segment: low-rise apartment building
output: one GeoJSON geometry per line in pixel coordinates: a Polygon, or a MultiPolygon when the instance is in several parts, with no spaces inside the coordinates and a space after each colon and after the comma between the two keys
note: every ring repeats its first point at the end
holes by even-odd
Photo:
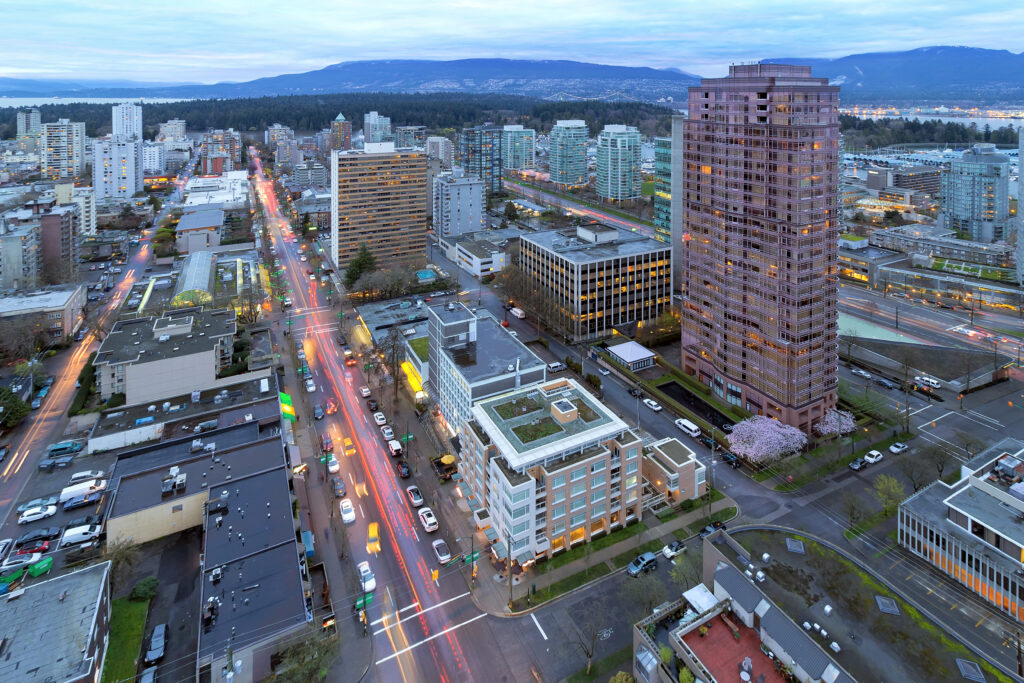
{"type": "Polygon", "coordinates": [[[867,237],[871,245],[904,253],[925,255],[935,258],[945,258],[998,267],[1013,267],[1015,262],[1013,246],[1005,244],[987,243],[957,239],[952,231],[928,229],[922,226],[912,225],[881,229],[876,229],[867,237]]]}
{"type": "Polygon", "coordinates": [[[463,421],[470,419],[472,405],[481,399],[544,380],[546,375],[546,364],[520,341],[511,335],[491,315],[482,312],[478,315],[461,303],[428,307],[428,339],[429,391],[438,401],[442,417],[451,432],[455,432],[463,421]]]}
{"type": "Polygon", "coordinates": [[[707,468],[698,458],[694,451],[677,439],[668,437],[651,444],[650,451],[643,459],[643,477],[649,484],[651,489],[664,496],[666,501],[674,505],[684,500],[697,499],[708,491],[707,468]]]}
{"type": "Polygon", "coordinates": [[[220,209],[202,209],[191,211],[182,216],[176,228],[176,243],[178,252],[182,254],[189,254],[219,246],[221,242],[221,229],[224,223],[224,211],[220,209]]]}
{"type": "Polygon", "coordinates": [[[0,320],[17,320],[19,324],[30,325],[44,329],[52,342],[59,342],[65,340],[75,333],[83,322],[83,308],[86,302],[86,289],[82,284],[60,288],[32,292],[0,298],[0,320]]]}
{"type": "Polygon", "coordinates": [[[218,372],[231,364],[234,335],[236,331],[236,313],[232,310],[203,311],[202,307],[168,311],[158,318],[148,317],[117,321],[103,341],[93,363],[97,387],[103,401],[115,394],[124,394],[129,405],[173,396],[212,387],[216,384],[218,372]]]}
{"type": "Polygon", "coordinates": [[[671,245],[609,226],[593,224],[566,230],[524,234],[520,241],[520,267],[531,286],[538,295],[538,301],[522,303],[544,318],[551,326],[576,342],[610,336],[615,327],[651,322],[669,308],[671,296],[671,245]]]}
{"type": "Polygon", "coordinates": [[[518,389],[474,403],[469,420],[463,421],[460,429],[461,457],[458,465],[465,493],[476,497],[489,511],[500,540],[492,549],[500,559],[510,555],[512,560],[524,566],[539,557],[547,557],[638,520],[641,513],[641,441],[624,422],[573,379],[554,379],[518,389]]]}

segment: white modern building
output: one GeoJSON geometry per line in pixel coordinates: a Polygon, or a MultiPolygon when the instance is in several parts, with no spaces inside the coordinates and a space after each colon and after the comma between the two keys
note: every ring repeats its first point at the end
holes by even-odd
{"type": "Polygon", "coordinates": [[[363,129],[364,137],[364,144],[369,143],[393,142],[394,140],[391,130],[391,121],[389,117],[381,116],[376,111],[372,111],[364,115],[364,125],[363,129]]]}
{"type": "Polygon", "coordinates": [[[76,203],[79,207],[80,219],[80,236],[96,236],[96,196],[92,187],[76,187],[71,183],[57,183],[54,190],[58,204],[76,203]]]}
{"type": "Polygon", "coordinates": [[[1010,157],[998,153],[994,143],[977,143],[969,150],[964,152],[961,158],[952,160],[948,171],[942,175],[942,204],[947,228],[957,230],[972,240],[987,243],[1007,240],[1013,231],[1014,220],[1011,216],[1009,203],[1010,157]]]}
{"type": "Polygon", "coordinates": [[[186,139],[186,121],[179,119],[172,119],[159,125],[159,132],[157,136],[157,140],[162,141],[180,141],[186,139]]]}
{"type": "Polygon", "coordinates": [[[603,198],[617,202],[633,200],[641,197],[642,176],[641,172],[642,160],[641,150],[642,138],[637,128],[624,125],[608,124],[597,138],[596,167],[596,193],[603,198]]]}
{"type": "Polygon", "coordinates": [[[165,172],[166,168],[166,146],[162,141],[154,142],[148,141],[143,143],[142,150],[142,165],[144,174],[161,174],[165,172]]]}
{"type": "Polygon", "coordinates": [[[16,118],[16,134],[18,138],[38,136],[42,128],[40,111],[36,108],[30,108],[30,109],[18,112],[16,118]]]}
{"type": "Polygon", "coordinates": [[[0,217],[0,289],[11,290],[35,287],[39,281],[42,268],[42,249],[40,243],[40,226],[38,222],[14,225],[0,217]]]}
{"type": "Polygon", "coordinates": [[[447,171],[453,169],[454,157],[454,144],[448,138],[437,136],[431,136],[426,139],[426,152],[428,159],[440,159],[442,163],[442,169],[447,171]]]}
{"type": "Polygon", "coordinates": [[[535,145],[536,133],[533,129],[525,128],[521,125],[505,125],[503,129],[503,141],[502,145],[503,167],[510,170],[531,170],[535,168],[535,145]]]}
{"type": "Polygon", "coordinates": [[[483,229],[486,210],[485,187],[484,181],[474,176],[466,176],[461,168],[456,168],[452,172],[439,174],[433,180],[433,217],[435,233],[440,236],[447,236],[477,231],[483,229]]]}
{"type": "Polygon", "coordinates": [[[143,189],[142,144],[140,140],[112,136],[108,139],[96,141],[94,150],[93,181],[97,199],[115,198],[129,198],[143,189]]]}
{"type": "Polygon", "coordinates": [[[581,187],[588,183],[587,161],[587,152],[588,130],[584,120],[558,120],[552,129],[549,138],[549,173],[551,182],[562,188],[581,187]]]}
{"type": "Polygon", "coordinates": [[[76,179],[83,173],[85,166],[85,144],[86,138],[84,122],[72,122],[67,119],[60,119],[56,122],[41,124],[40,143],[39,148],[41,172],[43,177],[53,180],[68,178],[76,179]]]}
{"type": "Polygon", "coordinates": [[[131,103],[121,103],[112,107],[112,135],[122,137],[126,139],[143,140],[142,106],[131,103]]]}

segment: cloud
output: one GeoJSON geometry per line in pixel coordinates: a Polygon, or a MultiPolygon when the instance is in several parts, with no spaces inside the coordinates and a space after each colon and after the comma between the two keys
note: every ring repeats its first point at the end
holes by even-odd
{"type": "Polygon", "coordinates": [[[395,58],[450,59],[477,57],[564,59],[626,65],[670,66],[705,75],[723,75],[728,64],[771,57],[837,57],[851,53],[950,44],[1024,50],[1024,6],[1005,0],[972,4],[941,0],[780,2],[776,0],[722,0],[713,3],[691,0],[518,0],[514,3],[489,0],[388,0],[377,5],[329,0],[308,0],[289,5],[276,0],[180,0],[173,4],[69,0],[53,0],[43,11],[27,2],[5,7],[5,38],[0,44],[0,75],[59,74],[64,77],[203,82],[238,80],[316,69],[340,61],[395,58]]]}

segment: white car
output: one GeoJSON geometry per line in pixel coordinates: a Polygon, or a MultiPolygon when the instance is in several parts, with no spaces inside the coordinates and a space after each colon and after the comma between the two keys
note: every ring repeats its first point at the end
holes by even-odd
{"type": "Polygon", "coordinates": [[[598,371],[601,375],[606,376],[610,375],[610,370],[604,367],[600,367],[599,366],[598,371]]]}
{"type": "Polygon", "coordinates": [[[680,554],[686,552],[686,546],[684,542],[680,540],[675,540],[663,547],[662,552],[663,556],[667,559],[671,559],[680,554]]]}
{"type": "Polygon", "coordinates": [[[33,553],[29,554],[19,554],[11,555],[0,567],[0,571],[4,571],[18,567],[34,564],[42,559],[42,553],[33,553]]]}
{"type": "Polygon", "coordinates": [[[364,385],[359,388],[361,397],[365,398],[369,398],[371,395],[371,391],[369,387],[364,385]]]}
{"type": "Polygon", "coordinates": [[[394,439],[394,433],[392,427],[388,425],[381,426],[381,432],[383,437],[385,441],[390,441],[394,439]]]}
{"type": "Polygon", "coordinates": [[[305,383],[305,388],[308,393],[312,393],[316,391],[316,385],[313,379],[307,379],[305,383]]]}
{"type": "Polygon", "coordinates": [[[406,493],[410,503],[413,508],[418,508],[424,504],[424,500],[417,486],[413,485],[406,488],[406,493]]]}
{"type": "Polygon", "coordinates": [[[373,418],[375,422],[378,426],[382,426],[386,425],[387,421],[385,415],[381,412],[377,412],[373,414],[373,418]]]}
{"type": "Polygon", "coordinates": [[[300,257],[300,261],[302,262],[306,262],[307,261],[307,257],[305,255],[301,255],[300,257]]]}
{"type": "Polygon", "coordinates": [[[432,548],[436,558],[440,564],[445,565],[451,561],[451,554],[445,539],[437,539],[432,542],[432,548]]]}
{"type": "Polygon", "coordinates": [[[41,506],[30,508],[24,511],[20,516],[17,523],[21,525],[48,518],[56,514],[58,508],[54,505],[48,506],[41,506]]]}
{"type": "Polygon", "coordinates": [[[421,507],[418,511],[418,517],[425,531],[430,532],[438,531],[438,522],[432,510],[428,507],[421,507]]]}
{"type": "Polygon", "coordinates": [[[870,450],[864,457],[864,459],[867,463],[874,464],[882,461],[884,457],[882,453],[876,450],[870,450]]]}
{"type": "Polygon", "coordinates": [[[851,374],[866,379],[871,379],[872,375],[868,372],[860,368],[851,368],[851,374]]]}
{"type": "Polygon", "coordinates": [[[354,523],[356,519],[353,503],[348,498],[344,498],[339,501],[339,507],[342,519],[344,523],[354,523]]]}
{"type": "Polygon", "coordinates": [[[643,402],[648,408],[655,412],[659,412],[662,411],[662,406],[652,399],[648,398],[644,398],[643,402]]]}
{"type": "Polygon", "coordinates": [[[905,444],[900,442],[898,442],[889,446],[889,451],[894,454],[900,454],[908,450],[909,447],[905,444]]]}
{"type": "Polygon", "coordinates": [[[357,565],[360,581],[362,588],[362,592],[366,593],[375,591],[376,584],[374,575],[370,568],[368,561],[363,561],[357,565]]]}
{"type": "Polygon", "coordinates": [[[334,474],[338,472],[340,468],[339,462],[334,455],[331,455],[327,463],[328,471],[329,473],[334,474]]]}

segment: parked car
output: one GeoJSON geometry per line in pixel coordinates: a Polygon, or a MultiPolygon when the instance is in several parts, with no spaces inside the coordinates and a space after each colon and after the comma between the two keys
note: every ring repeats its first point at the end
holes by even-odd
{"type": "Polygon", "coordinates": [[[308,393],[312,393],[316,391],[316,385],[313,379],[307,379],[305,382],[305,389],[308,393]]]}
{"type": "Polygon", "coordinates": [[[58,469],[63,469],[69,467],[74,461],[72,456],[64,456],[56,458],[46,458],[40,461],[37,468],[42,471],[49,472],[58,469]]]}
{"type": "Polygon", "coordinates": [[[87,526],[100,525],[102,522],[102,515],[87,515],[74,519],[67,523],[67,528],[72,528],[82,526],[87,526]]]}
{"type": "Polygon", "coordinates": [[[698,535],[702,539],[720,529],[726,529],[727,527],[724,523],[720,522],[716,522],[708,525],[700,531],[698,535]]]}
{"type": "Polygon", "coordinates": [[[144,657],[144,663],[147,665],[155,664],[164,658],[167,639],[167,624],[160,624],[155,627],[149,638],[146,648],[146,653],[144,657]]]}
{"type": "Polygon", "coordinates": [[[376,411],[378,407],[378,402],[374,399],[371,398],[366,401],[367,408],[371,411],[376,411]]]}
{"type": "Polygon", "coordinates": [[[885,378],[875,378],[875,383],[880,386],[888,390],[896,389],[896,384],[885,378]]]}
{"type": "Polygon", "coordinates": [[[158,667],[152,666],[143,670],[139,678],[139,683],[157,683],[157,677],[158,667]]]}
{"type": "Polygon", "coordinates": [[[57,509],[54,504],[49,506],[42,506],[30,508],[21,514],[18,519],[17,524],[22,525],[48,518],[56,514],[57,509]]]}
{"type": "Polygon", "coordinates": [[[385,415],[381,412],[375,412],[373,415],[373,419],[378,426],[383,426],[387,424],[387,420],[385,415]]]}
{"type": "Polygon", "coordinates": [[[319,420],[324,419],[325,415],[325,412],[322,406],[318,403],[314,405],[313,413],[314,419],[319,420]]]}
{"type": "Polygon", "coordinates": [[[872,375],[868,372],[860,368],[855,367],[851,369],[851,374],[866,379],[871,379],[872,375]]]}
{"type": "Polygon", "coordinates": [[[333,443],[330,434],[326,432],[322,432],[320,436],[320,443],[321,449],[324,453],[328,453],[333,451],[333,443]]]}
{"type": "Polygon", "coordinates": [[[364,385],[360,387],[360,395],[364,398],[369,398],[371,394],[369,387],[364,385]]]}
{"type": "Polygon", "coordinates": [[[13,539],[8,538],[0,540],[0,559],[3,559],[7,552],[12,547],[13,543],[13,539]]]}
{"type": "Polygon", "coordinates": [[[392,427],[388,425],[381,426],[381,432],[383,437],[385,441],[389,441],[394,439],[394,433],[392,427]]]}
{"type": "Polygon", "coordinates": [[[863,458],[858,457],[849,463],[848,467],[854,471],[859,471],[864,468],[866,464],[863,458]]]}
{"type": "Polygon", "coordinates": [[[332,476],[330,480],[336,498],[343,498],[346,494],[344,479],[340,476],[332,476]]]}
{"type": "Polygon", "coordinates": [[[432,549],[440,565],[444,565],[450,562],[452,558],[450,551],[446,542],[444,539],[437,539],[432,542],[432,549]]]}
{"type": "Polygon", "coordinates": [[[900,454],[908,450],[909,446],[904,443],[898,442],[889,446],[889,451],[894,454],[900,454]]]}
{"type": "Polygon", "coordinates": [[[428,507],[421,507],[418,511],[418,517],[425,531],[430,532],[438,531],[438,522],[432,510],[428,507]]]}
{"type": "Polygon", "coordinates": [[[336,474],[340,469],[340,463],[332,453],[327,462],[327,466],[328,472],[332,474],[336,474]]]}
{"type": "Polygon", "coordinates": [[[33,544],[27,545],[17,551],[16,555],[22,555],[38,553],[45,553],[49,551],[50,547],[50,541],[40,541],[33,544]]]}
{"type": "Polygon", "coordinates": [[[79,508],[88,506],[98,502],[102,494],[98,493],[90,493],[76,496],[66,501],[63,505],[63,511],[68,512],[79,508]]]}
{"type": "Polygon", "coordinates": [[[411,470],[408,464],[405,460],[398,460],[395,464],[396,471],[401,479],[405,479],[411,477],[411,470]]]}
{"type": "Polygon", "coordinates": [[[684,542],[680,540],[676,540],[663,547],[662,553],[668,560],[686,551],[686,546],[684,542]]]}
{"type": "Polygon", "coordinates": [[[4,445],[0,447],[0,463],[2,463],[6,458],[10,451],[10,445],[4,445]]]}
{"type": "Polygon", "coordinates": [[[20,567],[26,567],[39,561],[42,559],[42,554],[38,553],[23,555],[15,554],[10,556],[0,567],[0,571],[6,571],[20,567]]]}
{"type": "Polygon", "coordinates": [[[916,383],[934,389],[938,389],[942,387],[939,381],[935,379],[928,376],[914,376],[914,382],[916,383]]]}
{"type": "Polygon", "coordinates": [[[412,485],[406,488],[406,494],[411,506],[416,509],[424,504],[424,500],[417,486],[412,485]]]}
{"type": "Polygon", "coordinates": [[[357,569],[359,576],[361,588],[363,593],[374,592],[376,585],[375,578],[368,561],[364,561],[357,564],[357,569]]]}
{"type": "Polygon", "coordinates": [[[15,540],[14,546],[19,548],[27,544],[33,543],[44,540],[52,540],[57,538],[61,535],[62,531],[60,527],[44,527],[27,532],[15,540]]]}
{"type": "Polygon", "coordinates": [[[70,486],[86,481],[105,478],[105,472],[101,470],[91,470],[87,471],[82,471],[72,474],[67,485],[70,486]]]}
{"type": "Polygon", "coordinates": [[[54,495],[55,496],[47,496],[34,499],[24,502],[17,507],[17,512],[21,513],[28,509],[33,507],[53,505],[57,504],[59,500],[58,496],[54,495]]]}
{"type": "Polygon", "coordinates": [[[726,451],[720,453],[723,462],[733,469],[739,469],[742,465],[740,458],[733,453],[726,451]]]}
{"type": "Polygon", "coordinates": [[[645,552],[634,559],[627,567],[627,573],[631,576],[635,577],[653,570],[657,569],[657,559],[653,552],[645,552]]]}
{"type": "Polygon", "coordinates": [[[353,503],[348,498],[344,498],[339,501],[339,508],[342,519],[344,523],[354,523],[356,519],[353,503]]]}
{"type": "Polygon", "coordinates": [[[634,397],[638,397],[638,398],[643,396],[643,391],[638,388],[630,388],[629,390],[629,394],[634,397]]]}
{"type": "Polygon", "coordinates": [[[33,411],[41,407],[42,398],[37,396],[31,402],[30,406],[33,411]]]}
{"type": "Polygon", "coordinates": [[[642,402],[650,409],[655,412],[659,412],[662,410],[662,406],[652,399],[648,398],[644,398],[642,402]]]}
{"type": "Polygon", "coordinates": [[[864,457],[865,461],[870,464],[874,464],[882,461],[884,457],[882,453],[876,450],[870,450],[864,457]]]}

